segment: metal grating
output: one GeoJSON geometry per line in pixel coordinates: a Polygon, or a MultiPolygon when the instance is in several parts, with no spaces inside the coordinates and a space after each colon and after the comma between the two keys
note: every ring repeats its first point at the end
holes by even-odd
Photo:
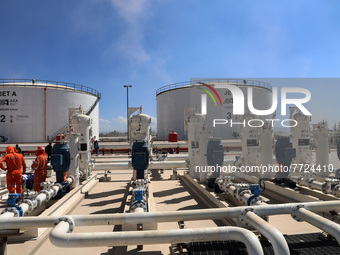
{"type": "MultiPolygon", "coordinates": [[[[328,254],[336,255],[340,255],[340,248],[337,241],[327,239],[323,234],[319,233],[315,233],[311,234],[295,235],[285,236],[288,243],[290,249],[291,255],[330,255],[328,254]]],[[[198,242],[190,243],[188,250],[188,255],[247,255],[246,246],[242,243],[234,241],[217,241],[215,242],[198,242]]],[[[270,255],[274,254],[273,248],[268,241],[261,242],[265,255],[270,255]]]]}

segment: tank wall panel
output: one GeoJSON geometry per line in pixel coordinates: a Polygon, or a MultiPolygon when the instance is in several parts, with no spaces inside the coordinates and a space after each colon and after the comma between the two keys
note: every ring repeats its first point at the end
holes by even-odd
{"type": "MultiPolygon", "coordinates": [[[[45,131],[47,136],[50,136],[68,123],[68,108],[81,106],[86,112],[95,101],[96,97],[92,95],[70,90],[47,88],[46,93],[43,87],[31,87],[9,86],[0,88],[0,119],[2,119],[0,131],[0,135],[7,136],[10,143],[31,142],[45,142],[45,131]],[[45,117],[46,119],[46,128],[45,125],[45,117]]],[[[98,115],[99,107],[98,104],[91,114],[94,125],[93,129],[94,133],[98,138],[99,113],[98,115]]]]}

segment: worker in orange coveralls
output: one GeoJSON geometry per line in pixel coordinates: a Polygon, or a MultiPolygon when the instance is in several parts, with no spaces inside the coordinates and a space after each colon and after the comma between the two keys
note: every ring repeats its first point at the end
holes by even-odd
{"type": "Polygon", "coordinates": [[[24,174],[26,173],[26,163],[24,158],[23,155],[16,153],[16,149],[12,146],[8,146],[6,150],[6,155],[0,159],[0,168],[7,171],[6,180],[7,178],[7,188],[10,194],[11,193],[17,193],[22,194],[23,190],[22,185],[22,169],[24,174]],[[7,168],[7,170],[3,164],[4,161],[6,164],[7,168]]]}
{"type": "Polygon", "coordinates": [[[42,190],[41,183],[44,182],[45,182],[47,173],[46,169],[47,167],[47,158],[45,154],[45,150],[43,146],[40,146],[37,148],[36,155],[37,156],[31,167],[34,171],[34,191],[38,191],[42,190]]]}

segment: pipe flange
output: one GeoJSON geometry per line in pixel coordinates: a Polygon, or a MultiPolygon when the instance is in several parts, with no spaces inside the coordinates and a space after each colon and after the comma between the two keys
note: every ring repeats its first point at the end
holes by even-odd
{"type": "Polygon", "coordinates": [[[227,188],[229,188],[234,185],[232,182],[228,182],[225,186],[227,188]]]}
{"type": "Polygon", "coordinates": [[[333,195],[339,198],[340,196],[338,193],[338,192],[340,189],[340,184],[337,185],[333,188],[332,193],[333,195]]]}
{"type": "Polygon", "coordinates": [[[242,189],[244,190],[239,190],[237,194],[237,199],[242,203],[244,204],[242,205],[246,205],[247,204],[247,200],[244,196],[247,194],[251,194],[252,193],[248,190],[246,190],[242,189]]]}
{"type": "Polygon", "coordinates": [[[34,207],[34,206],[33,202],[29,199],[24,199],[23,202],[29,205],[27,206],[29,207],[27,213],[28,214],[33,211],[34,207]]]}
{"type": "Polygon", "coordinates": [[[309,188],[311,188],[311,184],[315,181],[317,180],[314,178],[308,178],[306,182],[306,186],[309,188]]]}
{"type": "Polygon", "coordinates": [[[245,195],[245,194],[249,194],[252,193],[248,190],[241,190],[239,193],[239,197],[241,197],[245,195]]]}
{"type": "Polygon", "coordinates": [[[246,217],[247,212],[254,212],[256,215],[256,211],[255,213],[253,208],[247,208],[243,210],[242,210],[239,217],[240,222],[244,224],[246,226],[250,226],[247,221],[247,215],[246,217]]]}
{"type": "Polygon", "coordinates": [[[260,201],[260,202],[264,202],[263,198],[258,196],[253,196],[255,195],[251,196],[247,201],[247,204],[248,206],[252,206],[256,204],[256,203],[260,201]]]}
{"type": "Polygon", "coordinates": [[[300,208],[304,208],[304,205],[301,204],[299,205],[294,206],[291,210],[291,215],[293,219],[299,222],[303,222],[304,220],[300,218],[297,214],[300,208]]]}
{"type": "MultiPolygon", "coordinates": [[[[56,183],[52,186],[56,186],[59,187],[59,191],[61,191],[63,187],[61,183],[56,183]]],[[[56,193],[54,189],[54,196],[58,195],[57,194],[57,191],[56,193]]]]}
{"type": "Polygon", "coordinates": [[[324,194],[327,194],[327,181],[326,181],[322,183],[321,190],[324,194]]]}
{"type": "Polygon", "coordinates": [[[73,219],[74,218],[68,217],[60,217],[54,224],[55,226],[59,224],[61,222],[67,222],[69,224],[69,228],[67,232],[68,233],[74,232],[73,231],[75,227],[75,223],[73,219]]]}
{"type": "Polygon", "coordinates": [[[52,186],[53,185],[49,182],[45,182],[47,181],[43,182],[42,181],[41,186],[45,189],[50,189],[52,186]]]}
{"type": "MultiPolygon", "coordinates": [[[[19,212],[18,208],[14,207],[9,207],[7,208],[6,208],[0,213],[3,214],[7,212],[13,213],[14,215],[14,217],[19,217],[23,215],[20,215],[20,210],[19,212]]],[[[20,208],[22,211],[21,207],[20,208]]]]}
{"type": "Polygon", "coordinates": [[[72,179],[72,183],[75,183],[75,179],[76,180],[74,176],[70,175],[72,176],[69,176],[67,177],[72,179]]]}
{"type": "Polygon", "coordinates": [[[317,180],[314,178],[308,178],[307,180],[307,184],[308,182],[309,184],[317,180]]]}
{"type": "Polygon", "coordinates": [[[57,194],[56,187],[53,186],[55,186],[54,184],[51,188],[51,189],[53,192],[52,196],[51,194],[52,198],[56,196],[57,194]]]}
{"type": "Polygon", "coordinates": [[[237,189],[234,189],[231,195],[235,198],[237,198],[237,189]]]}
{"type": "Polygon", "coordinates": [[[40,190],[42,191],[38,192],[46,195],[46,201],[48,201],[52,198],[51,197],[50,193],[46,190],[40,190]]]}
{"type": "Polygon", "coordinates": [[[53,184],[53,186],[58,186],[60,190],[63,188],[62,184],[58,183],[54,183],[56,184],[53,184]]]}

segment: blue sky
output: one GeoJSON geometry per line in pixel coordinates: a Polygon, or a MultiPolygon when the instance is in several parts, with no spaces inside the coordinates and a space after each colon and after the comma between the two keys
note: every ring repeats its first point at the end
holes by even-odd
{"type": "MultiPolygon", "coordinates": [[[[27,0],[23,1],[1,0],[0,5],[0,78],[19,78],[55,80],[80,84],[95,88],[103,94],[100,103],[101,132],[116,129],[125,130],[126,102],[126,91],[123,84],[133,84],[130,94],[130,106],[143,105],[144,112],[156,118],[156,101],[155,92],[157,88],[172,83],[186,81],[196,77],[232,77],[278,77],[282,78],[339,77],[340,37],[340,2],[336,0],[298,0],[294,1],[246,0],[233,1],[223,0],[92,0],[27,0]]],[[[327,117],[332,128],[334,122],[340,120],[339,103],[340,88],[335,83],[323,84],[312,82],[303,85],[312,91],[311,109],[315,122],[327,117]]]]}

